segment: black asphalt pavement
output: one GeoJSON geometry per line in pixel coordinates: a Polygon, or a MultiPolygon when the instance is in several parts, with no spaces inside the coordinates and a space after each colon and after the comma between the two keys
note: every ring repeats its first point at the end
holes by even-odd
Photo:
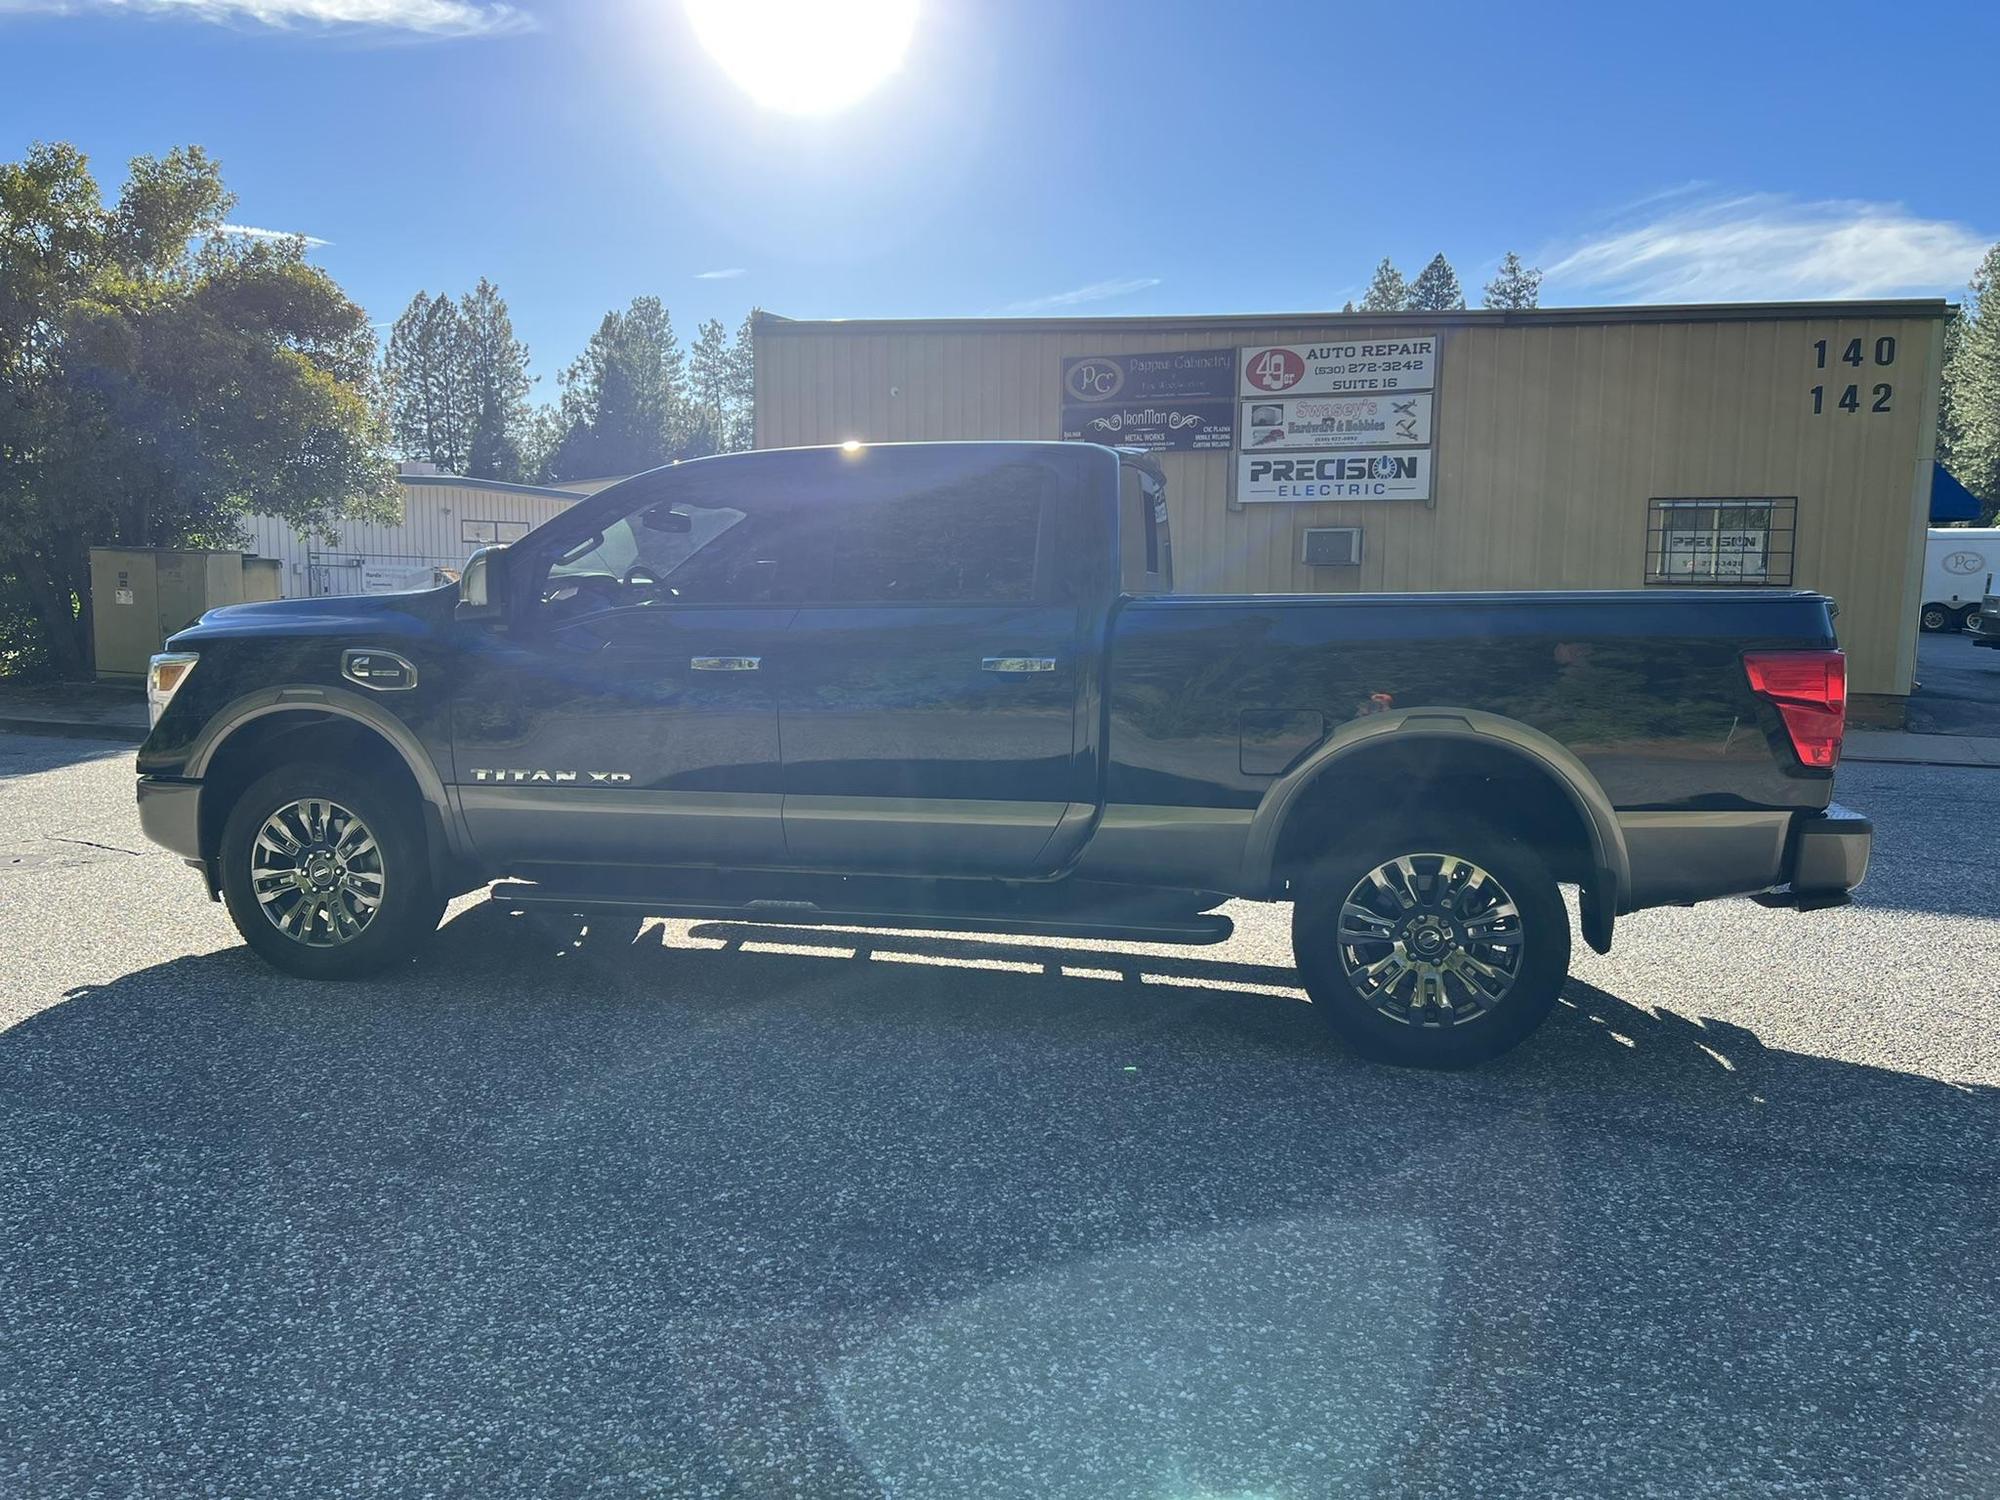
{"type": "Polygon", "coordinates": [[[2000,737],[2000,648],[1975,646],[1972,636],[1962,633],[1920,634],[1916,689],[1909,702],[1907,728],[1919,733],[2000,737]]]}
{"type": "Polygon", "coordinates": [[[139,840],[126,749],[42,737],[0,741],[0,1496],[980,1496],[1068,1497],[1581,1496],[1991,1496],[2000,1468],[2000,905],[1992,874],[2000,771],[1857,765],[1841,771],[1840,798],[1879,819],[1878,861],[1856,907],[1798,916],[1738,901],[1626,918],[1611,958],[1584,951],[1553,1022],[1502,1063],[1455,1076],[1377,1068],[1323,1039],[1292,987],[1283,909],[1239,905],[1233,942],[1196,951],[679,923],[546,925],[461,901],[424,957],[382,982],[309,986],[261,967],[179,862],[139,840]]]}

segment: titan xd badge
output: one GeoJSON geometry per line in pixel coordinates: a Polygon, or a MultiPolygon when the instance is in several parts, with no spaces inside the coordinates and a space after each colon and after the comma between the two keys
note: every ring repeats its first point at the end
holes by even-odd
{"type": "Polygon", "coordinates": [[[630,783],[633,774],[620,771],[528,770],[504,770],[473,768],[471,774],[475,782],[514,783],[630,783]]]}

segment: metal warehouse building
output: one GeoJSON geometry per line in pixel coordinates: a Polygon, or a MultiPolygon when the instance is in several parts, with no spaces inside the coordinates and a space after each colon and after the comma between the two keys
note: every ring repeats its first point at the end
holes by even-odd
{"type": "Polygon", "coordinates": [[[761,313],[755,325],[757,446],[958,438],[1081,439],[1151,447],[1166,469],[1180,591],[1306,592],[1492,589],[1800,586],[1835,597],[1852,688],[1871,718],[1896,718],[1911,687],[1946,303],[1928,300],[1357,315],[803,322],[761,313]]]}

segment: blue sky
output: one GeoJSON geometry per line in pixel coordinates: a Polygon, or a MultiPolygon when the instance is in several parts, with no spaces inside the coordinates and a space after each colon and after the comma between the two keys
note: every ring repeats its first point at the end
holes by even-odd
{"type": "Polygon", "coordinates": [[[0,0],[0,152],[12,159],[34,139],[69,139],[88,151],[110,188],[131,155],[198,141],[221,159],[241,224],[323,238],[315,257],[385,323],[417,289],[462,291],[483,273],[498,282],[533,353],[544,399],[605,310],[643,292],[665,298],[684,336],[708,315],[734,325],[752,303],[792,316],[929,316],[1049,312],[1145,314],[1338,308],[1388,253],[1410,274],[1442,249],[1473,295],[1508,247],[1547,269],[1544,304],[1955,293],[2000,229],[2000,162],[1991,123],[2000,8],[1990,5],[1449,6],[924,0],[900,70],[854,107],[803,119],[757,105],[701,48],[677,0],[0,0]]]}

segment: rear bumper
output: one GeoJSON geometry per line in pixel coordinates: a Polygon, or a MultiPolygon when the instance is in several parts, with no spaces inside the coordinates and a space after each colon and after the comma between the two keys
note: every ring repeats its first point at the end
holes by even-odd
{"type": "Polygon", "coordinates": [[[1765,892],[1783,888],[1788,898],[1780,904],[1837,905],[1865,878],[1872,842],[1872,822],[1835,803],[1822,812],[1750,812],[1620,813],[1633,878],[1625,910],[1765,892]]]}
{"type": "Polygon", "coordinates": [[[147,838],[192,862],[199,863],[202,855],[200,836],[199,809],[201,782],[140,776],[137,785],[138,812],[142,830],[147,838]]]}

